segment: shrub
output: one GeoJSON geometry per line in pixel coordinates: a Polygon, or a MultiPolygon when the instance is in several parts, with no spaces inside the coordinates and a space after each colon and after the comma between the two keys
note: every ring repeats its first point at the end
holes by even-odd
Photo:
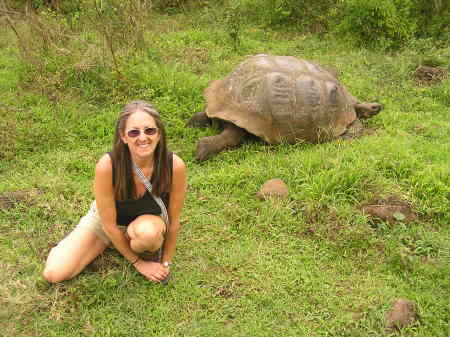
{"type": "Polygon", "coordinates": [[[325,32],[328,28],[329,14],[334,7],[338,6],[334,0],[270,0],[240,0],[241,6],[245,11],[245,15],[262,24],[267,26],[288,28],[289,27],[298,30],[313,32],[325,32]]]}
{"type": "Polygon", "coordinates": [[[343,34],[353,39],[359,44],[367,47],[396,48],[400,47],[407,41],[414,37],[438,37],[447,34],[448,38],[448,30],[450,14],[447,13],[448,3],[441,0],[426,1],[424,0],[378,0],[374,1],[356,0],[344,0],[344,5],[341,11],[335,17],[341,16],[343,18],[338,23],[335,30],[338,34],[343,34]]]}
{"type": "Polygon", "coordinates": [[[426,38],[429,37],[445,40],[443,42],[448,44],[448,40],[450,39],[450,1],[442,0],[414,0],[413,16],[417,19],[418,27],[421,27],[417,32],[418,37],[426,38]]]}
{"type": "Polygon", "coordinates": [[[404,41],[412,37],[416,30],[416,22],[411,19],[411,4],[412,0],[379,0],[375,1],[355,0],[345,0],[344,17],[337,27],[337,31],[353,38],[361,45],[372,47],[376,46],[386,48],[395,47],[404,41]]]}
{"type": "Polygon", "coordinates": [[[154,9],[161,12],[170,13],[174,13],[181,12],[191,7],[200,7],[207,4],[209,2],[206,0],[153,0],[152,3],[154,9]]]}

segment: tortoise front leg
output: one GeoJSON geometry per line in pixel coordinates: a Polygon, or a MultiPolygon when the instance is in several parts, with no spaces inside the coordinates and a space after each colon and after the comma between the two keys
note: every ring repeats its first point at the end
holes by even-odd
{"type": "Polygon", "coordinates": [[[187,123],[187,126],[192,127],[203,127],[210,126],[211,124],[211,120],[206,114],[204,111],[196,113],[187,123]]]}
{"type": "Polygon", "coordinates": [[[218,135],[206,137],[200,139],[197,145],[197,160],[202,161],[206,160],[212,157],[227,148],[236,146],[240,144],[246,132],[244,129],[238,127],[233,124],[229,123],[224,123],[224,128],[222,132],[218,135]]]}

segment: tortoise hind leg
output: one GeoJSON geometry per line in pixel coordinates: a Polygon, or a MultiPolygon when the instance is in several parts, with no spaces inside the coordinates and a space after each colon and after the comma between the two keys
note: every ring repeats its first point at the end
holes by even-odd
{"type": "Polygon", "coordinates": [[[240,144],[246,132],[244,129],[238,127],[233,124],[229,123],[225,123],[223,131],[218,135],[206,137],[200,139],[197,145],[197,160],[202,161],[206,160],[212,157],[227,148],[236,146],[240,144]]]}
{"type": "Polygon", "coordinates": [[[211,124],[211,120],[206,114],[204,111],[196,113],[189,121],[188,121],[186,125],[190,127],[203,127],[210,126],[211,124]]]}

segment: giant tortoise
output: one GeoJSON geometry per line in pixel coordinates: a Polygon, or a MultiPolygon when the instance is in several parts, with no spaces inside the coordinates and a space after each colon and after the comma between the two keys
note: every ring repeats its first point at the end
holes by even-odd
{"type": "Polygon", "coordinates": [[[189,121],[189,125],[207,125],[211,119],[220,120],[223,125],[222,134],[201,138],[197,145],[197,157],[199,161],[205,160],[220,152],[226,148],[240,144],[246,132],[256,135],[272,145],[283,142],[292,143],[299,141],[320,142],[338,138],[361,129],[359,118],[368,118],[379,113],[382,107],[379,103],[359,103],[338,80],[332,72],[308,61],[289,56],[274,56],[261,54],[248,57],[237,69],[224,79],[213,81],[205,91],[206,107],[205,111],[198,113],[189,121]]]}

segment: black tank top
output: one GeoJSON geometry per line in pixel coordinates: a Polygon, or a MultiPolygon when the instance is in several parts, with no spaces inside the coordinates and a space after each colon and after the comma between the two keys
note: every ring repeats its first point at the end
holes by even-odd
{"type": "MultiPolygon", "coordinates": [[[[160,215],[161,213],[161,209],[154,199],[147,190],[144,195],[140,199],[117,200],[115,202],[117,217],[117,225],[127,226],[138,217],[145,214],[160,215]]],[[[161,197],[167,209],[169,208],[169,204],[170,194],[165,192],[161,197]]],[[[173,153],[169,152],[168,156],[170,175],[172,175],[173,159],[173,153]]],[[[114,166],[113,168],[113,178],[114,176],[114,166]]]]}

